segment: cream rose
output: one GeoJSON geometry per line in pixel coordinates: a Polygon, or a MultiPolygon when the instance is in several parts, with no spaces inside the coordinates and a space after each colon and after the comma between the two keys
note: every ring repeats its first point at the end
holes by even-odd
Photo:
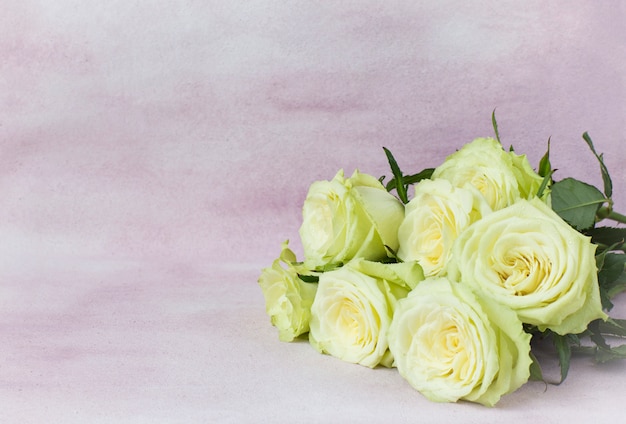
{"type": "Polygon", "coordinates": [[[529,201],[521,200],[508,208],[495,212],[476,222],[457,238],[453,250],[453,260],[449,263],[448,272],[450,276],[478,289],[498,302],[513,308],[524,323],[535,325],[541,330],[549,329],[559,334],[580,333],[586,329],[590,321],[606,317],[602,310],[599,291],[595,258],[595,245],[586,237],[573,229],[545,204],[535,197],[529,201]]]}
{"type": "Polygon", "coordinates": [[[374,177],[357,171],[348,179],[344,178],[343,171],[339,171],[332,181],[315,181],[309,188],[303,207],[303,221],[299,230],[305,257],[305,263],[312,268],[318,268],[345,263],[353,258],[360,257],[371,260],[379,260],[387,256],[385,245],[396,251],[398,246],[397,230],[404,216],[404,207],[400,201],[386,191],[382,184],[374,177]]]}
{"type": "Polygon", "coordinates": [[[387,264],[356,259],[341,268],[321,274],[317,294],[312,306],[309,339],[312,346],[321,353],[326,353],[348,362],[360,364],[372,368],[378,365],[391,366],[393,359],[388,348],[387,332],[390,325],[397,300],[406,296],[412,287],[423,279],[423,274],[418,264],[414,262],[387,264]]]}
{"type": "Polygon", "coordinates": [[[317,288],[317,283],[306,283],[298,277],[298,269],[296,265],[296,256],[288,247],[288,243],[284,242],[280,256],[273,263],[271,267],[263,269],[258,281],[263,293],[266,304],[266,312],[270,316],[272,324],[279,330],[279,340],[289,342],[298,336],[309,331],[309,324],[311,313],[310,309],[314,299],[317,288]]]}
{"type": "Polygon", "coordinates": [[[476,190],[469,190],[453,186],[449,181],[442,179],[423,180],[414,187],[414,195],[405,208],[405,216],[398,230],[399,248],[397,254],[399,258],[406,261],[415,260],[422,266],[425,276],[443,275],[448,261],[453,243],[460,233],[472,223],[492,211],[485,200],[476,190]]]}
{"type": "Polygon", "coordinates": [[[525,155],[517,155],[513,152],[506,152],[497,140],[490,138],[478,138],[465,145],[459,150],[446,158],[443,164],[435,169],[432,178],[443,178],[448,180],[456,187],[474,187],[481,192],[493,210],[498,210],[511,205],[521,198],[527,199],[536,196],[543,179],[531,167],[525,155]]]}
{"type": "Polygon", "coordinates": [[[405,298],[399,301],[389,331],[389,345],[400,374],[416,389],[433,402],[454,402],[461,399],[492,406],[505,394],[516,390],[528,380],[531,361],[530,354],[530,335],[524,332],[522,324],[513,311],[487,298],[483,299],[475,295],[468,286],[448,280],[444,277],[435,277],[424,280],[405,298]]]}

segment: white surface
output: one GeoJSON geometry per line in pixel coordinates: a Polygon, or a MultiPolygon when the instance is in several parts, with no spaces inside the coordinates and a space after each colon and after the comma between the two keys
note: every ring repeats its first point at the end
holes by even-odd
{"type": "MultiPolygon", "coordinates": [[[[3,332],[12,338],[3,344],[3,356],[0,418],[2,422],[29,423],[49,422],[130,423],[254,423],[385,422],[474,423],[497,422],[620,422],[623,415],[622,394],[626,392],[626,361],[598,366],[583,356],[574,358],[568,379],[559,387],[533,381],[503,398],[494,409],[470,403],[442,404],[430,402],[409,386],[394,369],[371,369],[319,354],[305,341],[283,344],[265,314],[261,292],[254,282],[258,276],[256,267],[242,264],[236,268],[213,266],[192,270],[145,267],[140,264],[109,264],[108,270],[89,266],[74,274],[74,283],[46,277],[40,283],[56,287],[55,294],[33,295],[34,286],[13,287],[9,292],[16,306],[3,308],[3,332]],[[88,305],[88,312],[72,314],[76,304],[88,305]]],[[[548,367],[548,374],[556,377],[557,367],[548,367]]]]}

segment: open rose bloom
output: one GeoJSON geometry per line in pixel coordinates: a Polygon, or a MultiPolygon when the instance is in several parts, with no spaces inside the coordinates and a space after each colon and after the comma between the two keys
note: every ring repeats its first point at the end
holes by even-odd
{"type": "Polygon", "coordinates": [[[584,331],[592,320],[606,317],[601,305],[595,258],[596,247],[589,239],[572,228],[538,198],[530,201],[522,200],[511,206],[486,217],[467,229],[456,241],[453,252],[454,260],[449,265],[449,275],[474,287],[495,300],[514,309],[524,323],[535,325],[541,330],[549,329],[559,334],[578,333],[584,331]]]}
{"type": "Polygon", "coordinates": [[[405,297],[423,278],[421,268],[415,263],[384,264],[357,259],[338,269],[320,275],[318,291],[311,309],[310,342],[318,351],[332,355],[348,362],[356,363],[373,368],[378,365],[391,366],[393,361],[388,342],[387,335],[397,301],[405,297]]]}
{"type": "Polygon", "coordinates": [[[454,241],[469,225],[492,211],[486,201],[477,190],[455,187],[448,181],[443,178],[433,180],[424,180],[415,186],[414,196],[406,206],[405,217],[400,226],[398,232],[399,247],[398,257],[404,261],[411,260],[417,261],[422,267],[426,276],[435,276],[445,274],[454,241]]]}
{"type": "Polygon", "coordinates": [[[400,374],[416,389],[433,401],[448,402],[464,399],[492,406],[505,394],[517,389],[528,380],[530,363],[530,335],[524,332],[521,322],[509,308],[476,295],[468,286],[441,277],[428,279],[419,284],[407,297],[399,301],[389,332],[389,344],[400,374]]]}

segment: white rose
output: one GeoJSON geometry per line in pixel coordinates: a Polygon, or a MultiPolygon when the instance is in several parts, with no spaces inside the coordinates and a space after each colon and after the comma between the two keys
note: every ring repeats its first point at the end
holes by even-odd
{"type": "Polygon", "coordinates": [[[299,269],[296,265],[296,256],[288,247],[288,243],[284,242],[280,256],[273,263],[271,267],[263,269],[258,281],[264,295],[266,306],[266,312],[270,316],[271,322],[279,331],[279,340],[288,342],[309,331],[310,311],[318,284],[304,282],[298,276],[299,269]]]}
{"type": "Polygon", "coordinates": [[[317,294],[311,308],[311,317],[309,339],[313,347],[321,353],[326,353],[348,362],[360,364],[372,368],[378,365],[391,366],[393,359],[388,348],[387,331],[389,327],[397,300],[406,296],[410,289],[423,279],[423,273],[417,263],[386,264],[357,259],[340,268],[320,274],[317,294]]]}
{"type": "Polygon", "coordinates": [[[490,138],[478,138],[465,145],[461,149],[447,157],[443,164],[435,169],[432,178],[443,178],[448,180],[456,187],[474,187],[481,192],[493,210],[498,210],[511,205],[521,198],[528,199],[536,195],[543,180],[531,167],[525,155],[517,155],[513,152],[506,152],[497,140],[490,138]]]}
{"type": "Polygon", "coordinates": [[[315,181],[310,187],[303,205],[303,220],[299,232],[302,242],[306,264],[313,268],[322,268],[327,265],[339,265],[347,262],[353,258],[360,257],[371,260],[380,260],[387,256],[386,245],[395,251],[398,247],[397,230],[404,216],[404,206],[399,200],[385,190],[384,186],[374,177],[357,171],[348,179],[344,178],[343,171],[339,171],[332,181],[315,181]]]}
{"type": "Polygon", "coordinates": [[[601,306],[595,258],[595,246],[590,240],[569,226],[549,207],[535,197],[531,201],[521,200],[512,206],[493,213],[476,222],[457,238],[453,250],[453,259],[449,264],[448,272],[450,276],[478,289],[498,302],[513,308],[524,323],[535,325],[542,331],[549,329],[559,334],[580,333],[586,329],[590,321],[600,318],[606,318],[601,306]]]}
{"type": "Polygon", "coordinates": [[[443,275],[448,261],[453,243],[460,233],[472,223],[491,211],[483,197],[475,190],[454,187],[449,181],[442,179],[423,180],[415,186],[414,196],[405,208],[405,216],[398,230],[399,248],[397,254],[399,258],[405,261],[416,260],[422,267],[426,276],[443,275]]]}
{"type": "Polygon", "coordinates": [[[406,298],[399,300],[389,332],[389,345],[400,374],[416,389],[432,401],[453,402],[462,399],[492,406],[505,394],[514,391],[528,380],[531,361],[530,354],[530,335],[524,332],[522,324],[513,311],[487,298],[482,299],[474,294],[468,286],[448,280],[445,276],[425,279],[406,298]]]}

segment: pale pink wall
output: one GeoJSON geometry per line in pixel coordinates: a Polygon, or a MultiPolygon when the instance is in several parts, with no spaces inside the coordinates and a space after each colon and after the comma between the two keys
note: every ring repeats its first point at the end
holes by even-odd
{"type": "Polygon", "coordinates": [[[300,205],[309,184],[316,179],[330,179],[339,168],[379,174],[388,172],[381,145],[392,149],[406,168],[416,170],[432,165],[473,137],[491,135],[490,113],[496,107],[504,141],[537,162],[550,135],[555,162],[561,176],[572,175],[599,184],[598,169],[579,136],[589,130],[615,178],[617,205],[626,210],[626,198],[623,143],[626,126],[626,6],[621,2],[392,2],[197,2],[55,2],[30,0],[4,3],[0,21],[0,193],[0,235],[3,266],[11,266],[26,255],[156,259],[194,264],[213,261],[266,263],[274,257],[283,238],[297,239],[300,205]]]}

